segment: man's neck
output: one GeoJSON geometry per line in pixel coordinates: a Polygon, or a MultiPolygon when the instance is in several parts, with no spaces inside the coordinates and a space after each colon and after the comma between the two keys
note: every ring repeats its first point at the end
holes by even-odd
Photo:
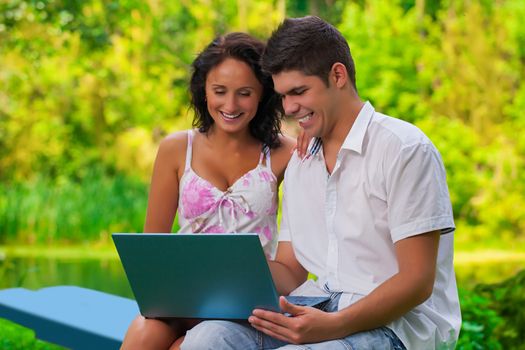
{"type": "Polygon", "coordinates": [[[336,119],[337,121],[326,135],[322,136],[323,146],[324,151],[326,154],[326,148],[333,152],[337,153],[344,142],[364,104],[359,98],[358,98],[347,101],[340,109],[336,119]]]}
{"type": "Polygon", "coordinates": [[[335,167],[338,154],[344,142],[364,104],[357,96],[354,98],[350,98],[340,104],[340,108],[338,109],[338,113],[335,117],[336,122],[328,133],[321,137],[323,144],[323,154],[327,171],[331,174],[335,167]]]}

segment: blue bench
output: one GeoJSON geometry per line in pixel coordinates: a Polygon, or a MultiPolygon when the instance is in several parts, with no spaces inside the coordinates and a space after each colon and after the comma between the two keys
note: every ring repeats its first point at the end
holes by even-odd
{"type": "Polygon", "coordinates": [[[139,313],[138,306],[134,300],[75,286],[56,286],[33,291],[22,288],[16,288],[0,290],[0,318],[5,318],[35,331],[37,338],[73,349],[119,349],[128,327],[131,322],[139,313]]]}

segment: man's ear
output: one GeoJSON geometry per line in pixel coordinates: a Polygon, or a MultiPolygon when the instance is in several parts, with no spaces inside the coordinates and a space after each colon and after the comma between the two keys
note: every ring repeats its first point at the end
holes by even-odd
{"type": "Polygon", "coordinates": [[[337,62],[333,64],[333,65],[330,72],[330,77],[331,81],[336,87],[341,88],[345,86],[345,85],[348,81],[348,75],[346,67],[342,63],[338,62],[337,62]]]}

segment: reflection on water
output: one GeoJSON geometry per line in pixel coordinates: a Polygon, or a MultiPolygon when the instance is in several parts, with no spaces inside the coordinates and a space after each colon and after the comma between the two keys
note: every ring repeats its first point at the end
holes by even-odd
{"type": "MultiPolygon", "coordinates": [[[[16,287],[22,287],[30,289],[37,289],[49,286],[62,285],[75,285],[102,291],[130,298],[133,296],[123,269],[119,260],[111,259],[71,259],[37,258],[8,258],[3,260],[0,256],[0,289],[16,287]]],[[[509,262],[501,262],[462,264],[456,266],[457,281],[460,288],[470,289],[477,283],[496,283],[514,275],[520,270],[525,268],[525,261],[511,261],[509,262]]]]}
{"type": "Polygon", "coordinates": [[[40,258],[7,258],[5,261],[0,260],[0,289],[15,287],[22,287],[35,290],[44,287],[60,285],[75,285],[106,292],[130,298],[134,298],[121,264],[119,260],[109,259],[62,259],[40,258]]]}

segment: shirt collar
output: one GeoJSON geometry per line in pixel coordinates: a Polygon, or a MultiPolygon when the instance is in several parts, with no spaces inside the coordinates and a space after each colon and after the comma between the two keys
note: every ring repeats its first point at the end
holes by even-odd
{"type": "Polygon", "coordinates": [[[341,148],[342,149],[352,150],[360,154],[361,154],[362,150],[363,141],[370,121],[375,111],[373,107],[368,100],[363,106],[360,111],[344,141],[341,148]]]}
{"type": "MultiPolygon", "coordinates": [[[[375,110],[368,100],[363,106],[360,111],[344,141],[341,148],[342,149],[352,150],[360,154],[361,154],[364,137],[370,121],[375,110]]],[[[316,155],[321,148],[322,144],[322,140],[319,138],[314,138],[310,145],[308,152],[310,156],[316,155]]]]}

